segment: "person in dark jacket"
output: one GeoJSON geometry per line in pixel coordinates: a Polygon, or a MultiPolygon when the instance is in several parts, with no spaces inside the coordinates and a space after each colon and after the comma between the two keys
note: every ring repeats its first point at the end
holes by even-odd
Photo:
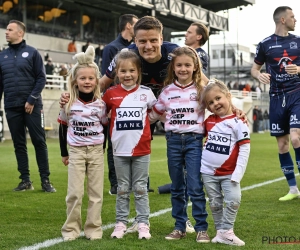
{"type": "Polygon", "coordinates": [[[44,125],[44,119],[43,106],[41,94],[46,82],[45,70],[42,58],[38,51],[33,47],[26,45],[26,41],[23,39],[26,29],[24,23],[16,20],[11,20],[8,25],[5,33],[7,42],[9,47],[0,53],[0,101],[4,92],[4,105],[7,121],[14,145],[17,162],[21,181],[14,191],[34,190],[30,177],[28,159],[26,133],[26,126],[28,130],[35,149],[37,163],[39,170],[41,181],[42,190],[46,192],[56,192],[49,179],[50,171],[49,172],[48,154],[45,136],[44,125]]]}

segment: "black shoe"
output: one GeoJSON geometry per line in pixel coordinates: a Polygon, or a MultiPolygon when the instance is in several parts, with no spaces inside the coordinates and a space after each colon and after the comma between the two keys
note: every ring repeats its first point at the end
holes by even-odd
{"type": "Polygon", "coordinates": [[[34,190],[34,186],[33,188],[32,183],[31,181],[24,181],[23,179],[23,181],[19,183],[19,184],[15,189],[14,187],[13,191],[23,191],[30,190],[34,190]]]}
{"type": "Polygon", "coordinates": [[[119,186],[115,185],[113,186],[112,186],[109,192],[110,195],[116,195],[117,193],[117,187],[119,186]]]}
{"type": "Polygon", "coordinates": [[[154,192],[154,189],[149,188],[147,191],[148,192],[154,192]]]}
{"type": "Polygon", "coordinates": [[[49,193],[56,192],[56,190],[49,181],[50,180],[46,180],[41,183],[42,189],[43,190],[46,192],[51,192],[49,193]]]}

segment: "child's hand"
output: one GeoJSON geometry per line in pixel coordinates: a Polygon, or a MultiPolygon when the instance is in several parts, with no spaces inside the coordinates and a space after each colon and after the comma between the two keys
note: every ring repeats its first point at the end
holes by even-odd
{"type": "Polygon", "coordinates": [[[64,156],[66,157],[62,157],[62,161],[65,166],[67,166],[69,163],[69,156],[64,156]]]}
{"type": "Polygon", "coordinates": [[[242,119],[245,124],[249,125],[248,120],[246,115],[243,111],[236,108],[237,107],[232,106],[232,110],[234,114],[235,113],[238,119],[242,119]]]}
{"type": "Polygon", "coordinates": [[[70,94],[66,92],[64,93],[62,93],[61,96],[59,103],[60,104],[60,108],[63,108],[65,104],[69,102],[70,94]]]}

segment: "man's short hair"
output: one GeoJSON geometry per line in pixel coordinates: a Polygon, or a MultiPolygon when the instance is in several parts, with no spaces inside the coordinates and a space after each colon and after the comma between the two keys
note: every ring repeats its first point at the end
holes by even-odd
{"type": "Polygon", "coordinates": [[[130,23],[132,26],[134,22],[133,19],[134,18],[138,19],[138,17],[136,15],[132,14],[124,14],[119,17],[119,30],[120,32],[124,31],[127,23],[130,23]]]}
{"type": "Polygon", "coordinates": [[[20,21],[16,20],[11,20],[10,19],[9,24],[14,23],[16,23],[20,30],[21,29],[25,34],[26,30],[26,27],[24,23],[20,21]]]}
{"type": "Polygon", "coordinates": [[[283,14],[288,10],[293,10],[290,7],[286,6],[281,6],[277,8],[276,8],[273,14],[273,19],[276,25],[279,22],[282,15],[283,14]]]}
{"type": "Polygon", "coordinates": [[[195,26],[197,27],[196,30],[197,35],[202,35],[202,37],[200,41],[199,40],[199,45],[202,46],[204,45],[209,38],[209,32],[207,27],[203,24],[198,22],[195,22],[191,24],[191,26],[195,26]]]}
{"type": "Polygon", "coordinates": [[[156,18],[152,16],[145,16],[141,18],[136,22],[136,23],[134,27],[134,32],[135,36],[137,32],[139,30],[152,30],[152,29],[156,30],[160,33],[162,33],[163,29],[163,26],[161,22],[156,18]]]}

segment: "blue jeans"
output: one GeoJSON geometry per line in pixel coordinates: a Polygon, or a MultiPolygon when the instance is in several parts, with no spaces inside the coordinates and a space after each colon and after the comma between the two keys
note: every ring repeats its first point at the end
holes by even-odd
{"type": "Polygon", "coordinates": [[[166,133],[167,146],[168,168],[170,177],[172,182],[171,189],[172,216],[175,220],[175,229],[184,232],[186,231],[186,222],[187,218],[186,211],[185,185],[187,184],[187,193],[192,203],[192,215],[196,223],[194,227],[196,232],[203,231],[207,231],[208,225],[206,221],[207,216],[206,207],[206,201],[201,178],[200,168],[201,164],[202,146],[203,135],[192,133],[179,134],[171,132],[166,133]],[[184,164],[186,168],[186,181],[185,183],[184,170],[184,164]]]}
{"type": "Polygon", "coordinates": [[[149,216],[150,212],[148,196],[147,187],[149,166],[150,160],[150,155],[143,156],[137,156],[133,157],[127,156],[114,156],[114,160],[117,178],[118,188],[116,202],[116,222],[122,222],[126,225],[128,222],[129,209],[130,201],[130,194],[132,190],[134,192],[135,202],[136,216],[135,220],[139,223],[149,223],[149,216]]]}
{"type": "Polygon", "coordinates": [[[217,176],[202,174],[202,176],[205,187],[209,200],[211,210],[215,225],[216,230],[223,229],[227,230],[233,228],[237,213],[240,205],[241,199],[241,189],[239,183],[231,182],[231,175],[217,176]]]}

